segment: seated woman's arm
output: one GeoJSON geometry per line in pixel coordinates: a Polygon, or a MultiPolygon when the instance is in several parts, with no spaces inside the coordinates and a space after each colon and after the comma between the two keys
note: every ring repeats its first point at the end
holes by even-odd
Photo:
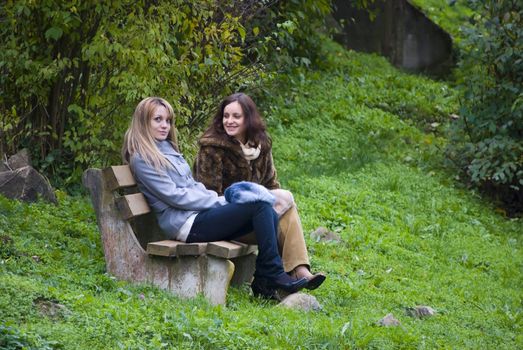
{"type": "Polygon", "coordinates": [[[269,151],[268,153],[264,154],[262,161],[264,161],[262,165],[263,169],[261,169],[262,176],[259,183],[268,189],[279,189],[280,185],[277,179],[277,173],[273,161],[272,152],[269,151]]]}
{"type": "Polygon", "coordinates": [[[164,171],[159,171],[149,165],[140,157],[133,157],[131,164],[132,169],[135,177],[141,190],[155,208],[158,204],[158,200],[169,206],[183,210],[190,210],[199,211],[223,205],[226,203],[224,197],[219,197],[216,192],[207,190],[202,184],[195,181],[190,177],[190,185],[185,187],[178,186],[172,178],[164,171]]]}

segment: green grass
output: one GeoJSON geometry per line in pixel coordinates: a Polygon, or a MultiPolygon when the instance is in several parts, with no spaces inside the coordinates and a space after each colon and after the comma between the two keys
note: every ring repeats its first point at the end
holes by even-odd
{"type": "Polygon", "coordinates": [[[383,59],[375,56],[344,52],[333,45],[330,49],[330,69],[281,77],[272,94],[260,104],[268,119],[274,146],[274,154],[281,182],[294,193],[299,207],[314,268],[328,273],[328,279],[320,289],[311,292],[323,306],[323,311],[309,313],[278,308],[275,304],[250,297],[248,287],[231,288],[226,306],[211,306],[202,298],[182,300],[155,288],[118,281],[106,274],[101,245],[94,215],[87,198],[67,196],[59,192],[60,205],[56,207],[41,203],[28,205],[0,198],[0,347],[16,349],[15,342],[36,349],[272,349],[435,349],[513,349],[523,347],[523,244],[521,219],[508,219],[478,196],[454,183],[454,175],[443,170],[440,148],[446,143],[439,131],[427,132],[427,125],[437,120],[444,128],[447,114],[456,108],[455,92],[444,83],[398,72],[383,59]],[[326,226],[343,238],[341,243],[314,242],[308,234],[319,226],[326,226]],[[407,316],[404,308],[422,304],[438,310],[437,316],[421,320],[407,316]],[[401,327],[383,328],[375,323],[389,312],[401,321],[401,327]],[[42,314],[38,306],[44,300],[65,305],[53,315],[42,314]]]}
{"type": "Polygon", "coordinates": [[[471,26],[469,19],[474,15],[474,11],[468,6],[466,0],[456,0],[453,5],[449,5],[453,1],[443,0],[411,0],[411,3],[422,10],[429,18],[449,33],[458,44],[462,38],[461,27],[464,26],[471,26]]]}

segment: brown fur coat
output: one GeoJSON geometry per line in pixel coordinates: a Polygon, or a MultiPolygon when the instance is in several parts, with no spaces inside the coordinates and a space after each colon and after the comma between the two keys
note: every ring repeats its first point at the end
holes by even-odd
{"type": "Polygon", "coordinates": [[[208,137],[202,137],[199,141],[200,148],[194,164],[194,176],[196,180],[202,182],[207,189],[213,190],[222,195],[227,187],[229,187],[232,183],[242,181],[251,181],[262,185],[268,189],[273,189],[280,188],[279,182],[278,184],[276,171],[273,164],[272,153],[270,149],[262,149],[258,158],[249,162],[244,157],[240,144],[233,139],[223,139],[208,137]]]}

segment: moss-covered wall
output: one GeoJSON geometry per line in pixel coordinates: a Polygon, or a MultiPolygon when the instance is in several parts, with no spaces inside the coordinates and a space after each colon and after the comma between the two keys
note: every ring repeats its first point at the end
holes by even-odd
{"type": "Polygon", "coordinates": [[[358,51],[378,53],[387,57],[396,66],[415,71],[424,71],[432,73],[444,73],[452,64],[452,40],[450,35],[429,19],[420,11],[405,0],[397,0],[379,1],[371,6],[370,11],[355,8],[350,2],[343,0],[334,0],[336,6],[333,15],[340,25],[341,32],[335,38],[347,47],[358,51]]]}

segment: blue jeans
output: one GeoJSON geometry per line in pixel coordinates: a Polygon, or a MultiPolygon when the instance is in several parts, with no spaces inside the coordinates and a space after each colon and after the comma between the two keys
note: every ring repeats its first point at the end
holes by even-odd
{"type": "Polygon", "coordinates": [[[282,261],[278,251],[277,241],[278,217],[270,204],[263,202],[241,204],[231,203],[224,206],[210,209],[200,212],[196,217],[186,241],[189,243],[198,242],[209,242],[223,240],[233,240],[242,236],[250,232],[254,231],[258,247],[258,254],[256,262],[256,269],[255,276],[264,277],[273,279],[284,273],[282,261]]]}

